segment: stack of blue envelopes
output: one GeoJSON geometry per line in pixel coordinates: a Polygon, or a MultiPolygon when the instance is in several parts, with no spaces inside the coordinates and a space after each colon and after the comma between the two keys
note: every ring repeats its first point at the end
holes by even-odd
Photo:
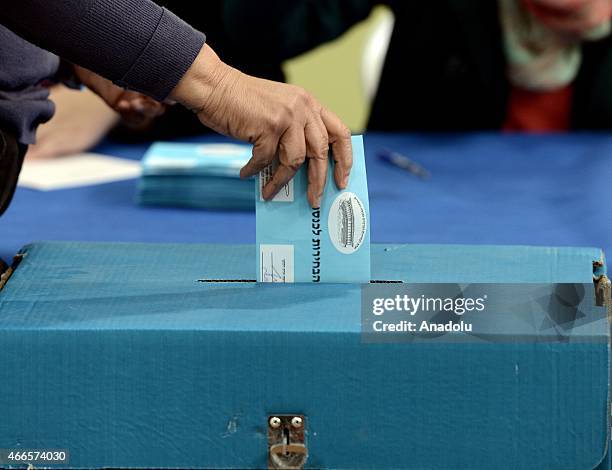
{"type": "Polygon", "coordinates": [[[254,179],[242,180],[239,176],[240,169],[251,158],[251,146],[236,144],[208,144],[164,143],[160,142],[152,145],[145,155],[142,162],[142,176],[138,186],[138,203],[145,205],[152,205],[218,209],[254,209],[254,179]]]}

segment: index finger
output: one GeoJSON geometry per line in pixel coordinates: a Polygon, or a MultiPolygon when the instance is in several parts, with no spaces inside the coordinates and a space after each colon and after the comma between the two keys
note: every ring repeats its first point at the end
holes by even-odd
{"type": "Polygon", "coordinates": [[[336,184],[339,189],[345,189],[348,185],[349,177],[352,166],[352,152],[351,135],[350,131],[342,121],[333,113],[325,108],[321,109],[321,117],[328,133],[329,142],[332,147],[332,154],[335,162],[334,177],[336,184]]]}

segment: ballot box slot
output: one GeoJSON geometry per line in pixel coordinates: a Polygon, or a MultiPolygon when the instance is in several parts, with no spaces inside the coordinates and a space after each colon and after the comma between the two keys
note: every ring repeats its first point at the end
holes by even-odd
{"type": "Polygon", "coordinates": [[[10,266],[5,263],[0,259],[0,292],[3,289],[10,279],[12,275],[15,271],[25,255],[23,254],[17,254],[13,259],[12,263],[10,266]]]}
{"type": "MultiPolygon", "coordinates": [[[[198,279],[197,282],[204,283],[256,283],[257,281],[253,279],[198,279]]],[[[370,283],[404,283],[404,281],[400,280],[370,280],[370,283]]]]}

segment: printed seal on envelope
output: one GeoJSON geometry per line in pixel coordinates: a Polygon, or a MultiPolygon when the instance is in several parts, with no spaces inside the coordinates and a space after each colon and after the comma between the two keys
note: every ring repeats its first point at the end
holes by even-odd
{"type": "Polygon", "coordinates": [[[328,233],[334,247],[340,252],[344,254],[351,254],[357,251],[361,246],[365,237],[367,226],[367,215],[362,201],[353,192],[343,192],[336,197],[330,209],[328,217],[328,233]]]}

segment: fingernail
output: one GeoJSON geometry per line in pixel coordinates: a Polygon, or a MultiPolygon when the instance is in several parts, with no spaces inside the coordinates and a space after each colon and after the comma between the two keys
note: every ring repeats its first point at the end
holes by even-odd
{"type": "Polygon", "coordinates": [[[344,178],[342,183],[343,187],[342,189],[346,189],[348,187],[349,181],[349,175],[346,175],[344,178]]]}
{"type": "Polygon", "coordinates": [[[307,199],[312,209],[318,208],[320,207],[322,195],[321,193],[317,194],[313,188],[309,187],[307,191],[307,199]]]}
{"type": "Polygon", "coordinates": [[[247,169],[243,168],[240,172],[240,178],[243,179],[248,179],[253,177],[254,176],[252,172],[247,169]]]}
{"type": "Polygon", "coordinates": [[[262,190],[262,196],[265,201],[270,200],[273,196],[271,193],[271,191],[268,186],[265,186],[262,190]]]}

